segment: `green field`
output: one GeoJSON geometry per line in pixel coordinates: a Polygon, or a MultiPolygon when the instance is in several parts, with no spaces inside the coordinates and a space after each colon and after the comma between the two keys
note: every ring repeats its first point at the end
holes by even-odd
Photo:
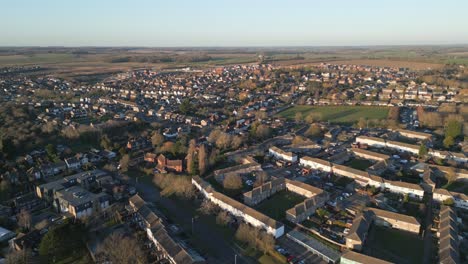
{"type": "Polygon", "coordinates": [[[443,188],[447,189],[448,191],[452,191],[462,193],[466,195],[468,195],[468,184],[462,181],[454,181],[444,186],[443,188]]]}
{"type": "Polygon", "coordinates": [[[364,171],[368,168],[374,163],[368,160],[362,159],[353,159],[351,160],[344,165],[354,168],[355,169],[356,169],[364,171]]]}
{"type": "Polygon", "coordinates": [[[264,201],[255,209],[274,219],[280,221],[284,219],[287,210],[293,207],[300,202],[304,201],[304,197],[303,197],[292,192],[282,191],[275,194],[270,198],[264,201]]]}
{"type": "Polygon", "coordinates": [[[302,114],[303,118],[307,117],[311,113],[317,113],[322,121],[328,121],[332,123],[347,124],[351,124],[357,122],[360,118],[373,119],[386,119],[388,115],[389,108],[385,107],[363,106],[310,106],[298,105],[287,109],[279,113],[278,112],[278,116],[290,119],[294,119],[298,112],[302,114]]]}
{"type": "Polygon", "coordinates": [[[371,251],[366,253],[370,253],[370,255],[386,260],[398,263],[422,263],[424,248],[423,240],[416,235],[411,233],[389,228],[373,225],[371,228],[371,233],[367,242],[366,241],[367,249],[364,251],[371,251]]]}

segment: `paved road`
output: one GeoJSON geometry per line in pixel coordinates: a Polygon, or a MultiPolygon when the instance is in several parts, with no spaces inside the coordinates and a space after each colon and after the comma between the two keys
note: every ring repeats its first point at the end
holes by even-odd
{"type": "MultiPolygon", "coordinates": [[[[230,243],[210,225],[195,219],[194,222],[194,238],[199,245],[203,245],[203,248],[210,252],[208,256],[206,256],[208,263],[215,263],[226,264],[234,263],[234,257],[237,253],[237,264],[250,263],[255,263],[253,260],[240,254],[240,250],[230,243]]],[[[182,228],[186,234],[192,234],[192,219],[194,216],[194,210],[190,210],[191,202],[187,201],[186,208],[180,208],[185,206],[175,202],[176,201],[161,196],[159,190],[153,186],[143,183],[138,183],[136,186],[138,192],[146,202],[153,203],[158,207],[162,207],[168,213],[167,217],[182,228]]],[[[202,253],[204,250],[200,250],[202,253]]]]}

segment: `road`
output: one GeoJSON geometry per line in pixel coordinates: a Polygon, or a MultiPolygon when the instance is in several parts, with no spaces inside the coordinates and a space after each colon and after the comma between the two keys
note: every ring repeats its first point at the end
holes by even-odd
{"type": "MultiPolygon", "coordinates": [[[[203,247],[209,251],[208,256],[203,256],[207,259],[208,263],[217,263],[226,264],[234,263],[235,254],[237,257],[237,264],[250,263],[257,263],[249,258],[241,255],[240,250],[230,243],[210,225],[195,219],[194,222],[194,232],[193,239],[197,242],[196,245],[203,245],[203,247]]],[[[190,207],[190,201],[184,206],[168,198],[161,196],[159,190],[154,186],[143,183],[137,183],[136,188],[139,194],[146,202],[155,204],[157,207],[161,207],[168,212],[167,217],[182,228],[186,234],[192,234],[192,220],[195,216],[195,212],[189,208],[180,208],[183,207],[190,207]]],[[[200,250],[201,252],[205,250],[200,250]]]]}
{"type": "Polygon", "coordinates": [[[428,199],[426,206],[426,210],[424,235],[424,250],[423,263],[431,263],[432,261],[432,245],[433,247],[432,238],[432,231],[431,233],[432,221],[433,218],[432,213],[433,201],[433,197],[432,193],[427,193],[425,194],[428,199]]]}

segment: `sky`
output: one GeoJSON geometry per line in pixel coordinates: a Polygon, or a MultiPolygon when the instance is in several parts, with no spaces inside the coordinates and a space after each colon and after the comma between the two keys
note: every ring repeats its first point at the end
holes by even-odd
{"type": "Polygon", "coordinates": [[[146,46],[150,47],[241,46],[334,46],[468,44],[468,1],[462,0],[279,0],[90,0],[0,0],[0,46],[146,46]]]}

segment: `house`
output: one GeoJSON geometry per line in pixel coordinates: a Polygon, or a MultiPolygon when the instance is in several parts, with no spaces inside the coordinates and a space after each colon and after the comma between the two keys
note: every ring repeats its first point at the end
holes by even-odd
{"type": "Polygon", "coordinates": [[[149,153],[145,153],[144,160],[149,163],[156,163],[157,159],[157,155],[153,153],[147,152],[149,153]]]}
{"type": "Polygon", "coordinates": [[[53,176],[59,174],[63,172],[67,169],[67,166],[65,162],[63,161],[59,161],[55,163],[42,165],[39,169],[42,175],[42,177],[46,178],[50,176],[53,176]]]}
{"type": "Polygon", "coordinates": [[[181,160],[172,160],[165,157],[165,155],[161,154],[157,157],[157,161],[158,163],[157,168],[161,170],[167,170],[177,172],[182,172],[183,170],[183,161],[181,160]]]}
{"type": "Polygon", "coordinates": [[[269,149],[269,154],[278,159],[290,162],[296,162],[297,160],[297,155],[291,152],[287,152],[275,146],[274,146],[269,149]]]}
{"type": "Polygon", "coordinates": [[[452,263],[460,263],[459,242],[457,216],[456,212],[451,208],[447,206],[442,206],[439,215],[439,229],[437,233],[439,240],[439,248],[438,252],[439,258],[439,263],[449,264],[452,263]]]}
{"type": "Polygon", "coordinates": [[[72,186],[72,187],[60,190],[55,193],[56,204],[54,204],[59,210],[59,212],[64,213],[68,213],[72,216],[76,218],[83,218],[91,216],[92,214],[100,212],[108,207],[110,203],[110,196],[102,192],[97,194],[92,193],[85,189],[79,186],[72,186]]]}
{"type": "Polygon", "coordinates": [[[209,184],[199,177],[197,176],[192,178],[192,184],[209,200],[224,210],[235,216],[240,218],[247,223],[253,226],[266,230],[266,232],[272,235],[276,238],[281,237],[284,233],[284,225],[246,205],[239,202],[221,193],[214,191],[210,184],[209,184]]]}
{"type": "Polygon", "coordinates": [[[140,137],[141,138],[134,138],[130,139],[127,143],[127,149],[131,151],[135,151],[142,150],[151,149],[152,145],[151,146],[151,142],[144,138],[140,137]]]}
{"type": "Polygon", "coordinates": [[[354,219],[352,225],[348,234],[345,239],[346,247],[356,250],[360,251],[367,238],[368,231],[370,226],[372,222],[372,218],[371,214],[366,211],[354,219]]]}
{"type": "Polygon", "coordinates": [[[59,212],[69,214],[73,217],[79,218],[86,217],[94,213],[102,211],[110,205],[110,196],[103,192],[97,193],[93,193],[88,190],[93,187],[97,187],[97,179],[108,176],[104,171],[98,170],[92,170],[65,177],[55,181],[36,186],[36,196],[51,203],[59,212]]]}
{"type": "Polygon", "coordinates": [[[148,207],[147,207],[145,202],[139,195],[135,195],[129,198],[129,210],[137,220],[139,225],[146,233],[147,238],[153,243],[157,252],[156,257],[158,263],[166,263],[177,264],[181,263],[192,264],[202,264],[206,263],[204,258],[194,250],[186,246],[186,244],[174,237],[167,231],[163,221],[148,207]]]}
{"type": "Polygon", "coordinates": [[[65,162],[67,166],[68,170],[77,170],[82,167],[82,163],[80,159],[76,157],[70,157],[72,158],[67,158],[66,157],[65,162]]]}

